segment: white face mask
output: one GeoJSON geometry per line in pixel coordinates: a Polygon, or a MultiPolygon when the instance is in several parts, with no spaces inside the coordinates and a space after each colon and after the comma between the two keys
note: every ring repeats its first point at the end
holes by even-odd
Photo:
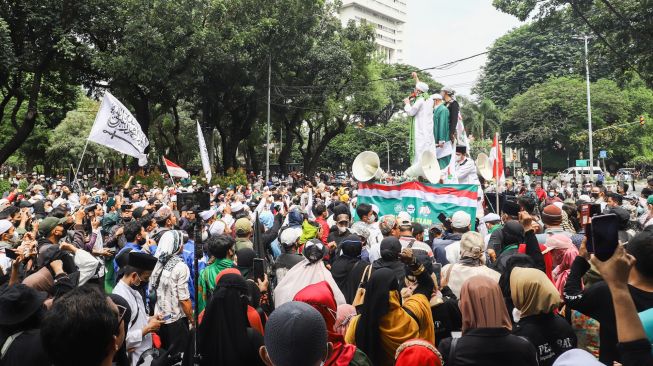
{"type": "Polygon", "coordinates": [[[339,233],[345,233],[347,231],[347,227],[345,226],[338,226],[338,229],[339,233]]]}

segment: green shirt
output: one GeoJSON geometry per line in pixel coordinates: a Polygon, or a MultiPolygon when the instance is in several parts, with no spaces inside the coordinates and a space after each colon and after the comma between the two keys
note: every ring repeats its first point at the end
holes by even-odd
{"type": "Polygon", "coordinates": [[[217,260],[200,272],[198,291],[199,291],[198,302],[198,310],[199,312],[203,311],[206,306],[208,294],[213,292],[216,286],[215,279],[220,272],[225,269],[234,267],[234,262],[231,260],[226,258],[217,260]]]}

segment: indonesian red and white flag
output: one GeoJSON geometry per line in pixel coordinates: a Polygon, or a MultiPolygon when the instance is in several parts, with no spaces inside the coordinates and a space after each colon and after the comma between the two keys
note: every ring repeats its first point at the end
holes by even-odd
{"type": "Polygon", "coordinates": [[[493,178],[496,180],[498,189],[502,186],[505,181],[505,172],[503,163],[503,159],[499,142],[498,137],[498,133],[496,133],[493,142],[489,158],[493,166],[493,178]]]}
{"type": "Polygon", "coordinates": [[[164,162],[166,166],[168,172],[171,177],[187,178],[190,176],[189,173],[179,166],[171,161],[164,157],[163,158],[164,162]]]}

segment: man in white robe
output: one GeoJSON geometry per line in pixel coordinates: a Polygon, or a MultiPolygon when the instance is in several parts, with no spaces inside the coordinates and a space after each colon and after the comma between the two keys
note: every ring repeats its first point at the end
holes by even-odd
{"type": "Polygon", "coordinates": [[[151,333],[157,331],[164,322],[160,319],[159,315],[148,317],[145,307],[143,299],[139,291],[133,289],[132,286],[137,287],[142,283],[148,281],[153,269],[157,262],[155,257],[144,253],[130,252],[128,256],[127,264],[121,268],[124,272],[123,276],[113,290],[113,294],[119,295],[125,299],[129,305],[131,312],[131,318],[126,320],[128,323],[128,330],[125,339],[131,366],[136,366],[142,354],[152,347],[152,337],[151,333]]]}
{"type": "Polygon", "coordinates": [[[412,105],[409,97],[404,100],[405,105],[404,110],[410,117],[414,117],[413,130],[411,134],[412,138],[411,143],[412,164],[419,163],[424,151],[432,151],[435,155],[435,149],[436,145],[433,130],[433,102],[427,92],[429,89],[427,84],[423,82],[417,82],[415,89],[415,99],[412,105]]]}

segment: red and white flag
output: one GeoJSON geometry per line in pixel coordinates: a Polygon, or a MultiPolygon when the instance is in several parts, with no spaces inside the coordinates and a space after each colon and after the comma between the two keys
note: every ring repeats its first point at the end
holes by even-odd
{"type": "Polygon", "coordinates": [[[493,178],[496,180],[498,189],[500,189],[505,181],[505,172],[503,163],[503,159],[499,142],[498,137],[498,133],[496,133],[493,142],[489,158],[492,163],[493,167],[493,178]]]}
{"type": "Polygon", "coordinates": [[[189,173],[179,166],[171,161],[164,157],[163,158],[164,162],[166,166],[168,172],[171,177],[187,178],[190,176],[189,173]]]}

